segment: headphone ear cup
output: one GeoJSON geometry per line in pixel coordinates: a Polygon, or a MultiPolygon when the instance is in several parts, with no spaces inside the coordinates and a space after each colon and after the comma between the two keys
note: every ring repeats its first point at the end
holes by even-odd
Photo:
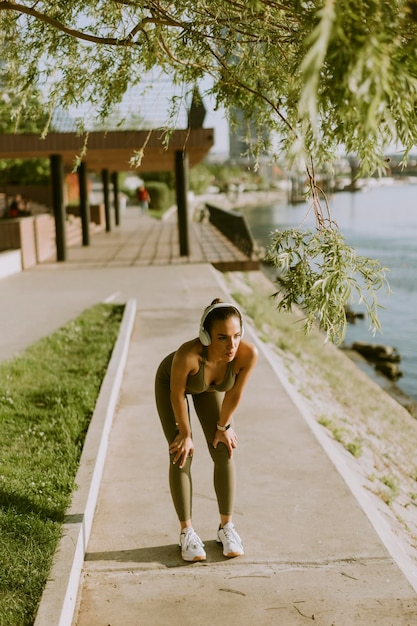
{"type": "Polygon", "coordinates": [[[209,346],[211,343],[211,338],[208,332],[203,328],[201,328],[199,334],[199,338],[203,346],[209,346]]]}

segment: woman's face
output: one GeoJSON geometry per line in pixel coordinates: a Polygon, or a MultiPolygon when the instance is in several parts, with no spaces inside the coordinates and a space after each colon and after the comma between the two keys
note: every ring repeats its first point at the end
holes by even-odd
{"type": "Polygon", "coordinates": [[[233,316],[225,320],[215,320],[213,321],[210,334],[211,338],[211,346],[216,356],[225,360],[230,361],[234,359],[241,340],[241,326],[239,316],[233,316]]]}

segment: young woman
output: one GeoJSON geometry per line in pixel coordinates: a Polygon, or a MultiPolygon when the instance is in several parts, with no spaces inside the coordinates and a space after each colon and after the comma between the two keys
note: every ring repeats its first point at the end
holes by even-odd
{"type": "Polygon", "coordinates": [[[155,385],[156,404],[169,449],[170,458],[169,481],[172,498],[180,523],[180,538],[181,556],[186,561],[200,561],[206,558],[203,543],[192,527],[192,492],[191,463],[194,451],[187,395],[192,396],[195,409],[203,430],[214,465],[214,484],[220,516],[220,524],[217,534],[217,541],[223,544],[223,553],[227,558],[244,554],[242,542],[232,523],[235,487],[233,451],[237,446],[237,436],[232,423],[232,417],[239,404],[244,387],[257,360],[257,350],[255,346],[242,339],[244,329],[241,312],[235,305],[216,299],[204,311],[200,324],[199,336],[185,343],[163,360],[157,371],[155,385]]]}

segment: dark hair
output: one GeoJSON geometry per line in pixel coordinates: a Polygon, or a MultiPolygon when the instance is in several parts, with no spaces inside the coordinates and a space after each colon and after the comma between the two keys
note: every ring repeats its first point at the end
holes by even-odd
{"type": "MultiPolygon", "coordinates": [[[[218,320],[223,321],[235,316],[239,319],[242,328],[242,320],[240,312],[237,308],[231,305],[226,304],[224,307],[220,307],[213,310],[209,313],[205,319],[204,324],[204,328],[210,335],[213,323],[218,320]]],[[[216,298],[211,302],[210,307],[216,304],[220,304],[223,302],[220,298],[216,298]]]]}

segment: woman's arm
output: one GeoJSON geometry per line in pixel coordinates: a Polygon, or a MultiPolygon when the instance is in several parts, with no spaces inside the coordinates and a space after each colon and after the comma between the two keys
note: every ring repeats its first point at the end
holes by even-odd
{"type": "Polygon", "coordinates": [[[185,395],[186,386],[188,375],[196,369],[197,357],[190,349],[189,344],[183,344],[175,354],[172,362],[171,375],[170,398],[179,433],[169,447],[170,454],[173,454],[173,464],[179,462],[180,469],[184,466],[187,456],[192,456],[194,449],[194,445],[191,436],[191,431],[185,395]]]}
{"type": "MultiPolygon", "coordinates": [[[[228,425],[231,421],[232,417],[240,402],[245,387],[252,371],[256,364],[258,356],[258,349],[253,345],[245,342],[239,349],[240,353],[237,363],[239,368],[233,388],[225,393],[218,424],[223,427],[228,425]]],[[[230,457],[232,456],[233,450],[237,445],[237,437],[233,428],[229,428],[228,430],[224,431],[217,430],[212,446],[216,447],[218,442],[224,442],[228,448],[230,457]]]]}

